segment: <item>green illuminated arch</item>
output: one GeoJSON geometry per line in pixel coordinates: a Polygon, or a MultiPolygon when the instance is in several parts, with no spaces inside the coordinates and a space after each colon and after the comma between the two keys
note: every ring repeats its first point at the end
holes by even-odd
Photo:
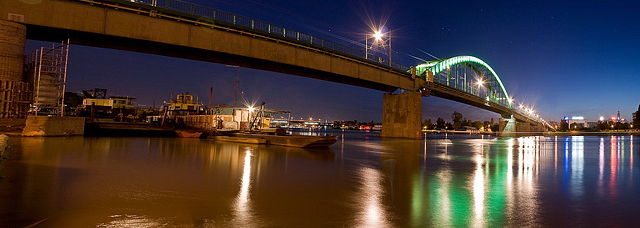
{"type": "Polygon", "coordinates": [[[470,63],[478,65],[486,69],[490,74],[490,80],[495,80],[499,86],[502,92],[507,100],[507,105],[511,108],[510,98],[498,74],[494,71],[492,67],[482,60],[476,57],[472,56],[457,56],[453,57],[435,60],[424,63],[416,66],[416,74],[421,77],[425,77],[427,70],[433,73],[433,75],[437,75],[450,68],[457,65],[462,64],[470,63]]]}

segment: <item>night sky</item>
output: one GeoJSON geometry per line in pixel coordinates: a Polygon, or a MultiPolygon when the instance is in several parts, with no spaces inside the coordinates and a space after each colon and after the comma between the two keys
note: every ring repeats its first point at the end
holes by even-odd
{"type": "MultiPolygon", "coordinates": [[[[416,65],[421,62],[408,56],[432,60],[426,52],[438,57],[472,55],[481,58],[492,66],[502,78],[508,92],[519,102],[533,105],[546,120],[556,121],[565,115],[582,115],[591,120],[596,120],[600,116],[611,116],[620,109],[623,117],[629,119],[640,103],[640,64],[636,63],[640,47],[640,3],[617,1],[491,1],[287,1],[268,0],[202,1],[193,2],[266,21],[299,31],[330,38],[337,37],[360,41],[369,30],[368,24],[386,22],[386,27],[392,30],[394,48],[398,53],[393,56],[405,65],[416,65]]],[[[68,92],[98,87],[108,88],[110,94],[136,96],[139,104],[158,105],[180,91],[195,93],[206,103],[209,86],[214,88],[214,103],[232,104],[232,82],[236,77],[236,69],[220,64],[201,62],[129,52],[80,46],[73,46],[71,52],[68,92]]],[[[269,108],[291,110],[295,117],[310,117],[334,120],[381,120],[382,92],[373,90],[290,75],[240,68],[237,73],[245,98],[256,103],[265,101],[269,108]]],[[[448,119],[454,110],[462,112],[467,118],[476,119],[498,118],[497,114],[435,97],[423,99],[424,118],[444,117],[448,119]]],[[[44,43],[30,41],[28,50],[44,43]]]]}

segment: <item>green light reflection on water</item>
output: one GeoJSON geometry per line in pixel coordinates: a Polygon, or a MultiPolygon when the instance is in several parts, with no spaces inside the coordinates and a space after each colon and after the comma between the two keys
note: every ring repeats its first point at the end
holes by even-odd
{"type": "MultiPolygon", "coordinates": [[[[437,170],[432,174],[424,167],[419,175],[415,175],[413,179],[411,210],[411,226],[425,225],[448,226],[481,226],[489,224],[504,225],[505,215],[507,211],[509,178],[512,174],[510,167],[513,153],[511,153],[513,143],[512,139],[502,139],[493,144],[491,149],[483,147],[478,153],[483,154],[476,161],[475,175],[470,178],[468,174],[459,172],[453,172],[448,168],[437,170]],[[428,224],[420,224],[424,222],[428,224]]],[[[445,162],[468,162],[473,160],[468,158],[448,156],[437,156],[430,159],[441,159],[445,162]]]]}

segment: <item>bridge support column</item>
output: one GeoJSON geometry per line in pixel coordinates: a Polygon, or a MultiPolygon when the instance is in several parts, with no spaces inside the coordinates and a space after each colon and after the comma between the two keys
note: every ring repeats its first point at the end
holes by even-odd
{"type": "Polygon", "coordinates": [[[23,82],[24,60],[24,51],[26,39],[26,26],[21,24],[3,20],[0,19],[0,118],[25,118],[31,98],[29,92],[31,89],[28,83],[23,82]]]}
{"type": "Polygon", "coordinates": [[[518,122],[517,124],[516,118],[511,115],[509,117],[505,117],[503,116],[500,120],[499,124],[499,128],[500,136],[505,137],[512,137],[516,136],[518,122]]]}
{"type": "Polygon", "coordinates": [[[411,138],[418,138],[420,137],[422,114],[422,95],[418,92],[406,92],[402,94],[384,94],[383,99],[383,115],[382,113],[383,124],[381,136],[386,137],[411,138]]]}

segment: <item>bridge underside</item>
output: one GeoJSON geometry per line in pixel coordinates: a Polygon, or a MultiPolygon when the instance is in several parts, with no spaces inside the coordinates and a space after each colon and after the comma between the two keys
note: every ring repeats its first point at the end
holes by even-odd
{"type": "Polygon", "coordinates": [[[27,26],[27,39],[59,42],[68,38],[75,44],[116,49],[203,61],[241,66],[245,67],[313,78],[390,92],[397,88],[413,90],[416,84],[408,73],[399,71],[347,55],[316,47],[307,46],[290,41],[221,25],[156,13],[114,4],[88,1],[41,0],[33,3],[22,1],[0,1],[0,15],[5,19],[6,15],[14,15],[13,20],[27,26]]]}
{"type": "Polygon", "coordinates": [[[57,42],[69,38],[72,44],[128,51],[201,61],[230,65],[294,75],[334,82],[388,92],[395,90],[396,88],[387,84],[371,81],[364,79],[351,77],[306,67],[293,65],[267,60],[248,57],[184,46],[180,46],[164,43],[133,39],[107,35],[52,28],[32,25],[27,25],[27,39],[44,41],[57,42]]]}

